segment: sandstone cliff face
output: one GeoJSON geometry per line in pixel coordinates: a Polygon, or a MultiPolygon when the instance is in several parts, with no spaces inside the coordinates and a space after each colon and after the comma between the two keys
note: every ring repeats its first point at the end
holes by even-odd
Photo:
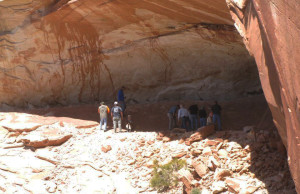
{"type": "Polygon", "coordinates": [[[290,168],[297,187],[298,192],[300,192],[300,164],[299,160],[300,154],[299,148],[300,122],[300,68],[299,64],[300,58],[299,52],[300,52],[299,40],[300,36],[300,17],[299,12],[300,2],[297,0],[270,0],[250,1],[244,0],[238,1],[232,0],[227,1],[237,28],[242,36],[247,47],[250,52],[255,58],[259,71],[262,87],[273,116],[274,122],[277,127],[286,146],[288,151],[290,168]]]}
{"type": "Polygon", "coordinates": [[[228,100],[238,98],[260,90],[260,85],[254,60],[250,57],[234,27],[225,2],[221,0],[215,2],[172,0],[158,2],[150,0],[104,1],[95,0],[59,1],[49,0],[41,2],[37,1],[15,0],[15,1],[0,1],[0,95],[0,103],[16,106],[26,106],[30,104],[40,106],[55,104],[69,104],[83,102],[92,102],[100,100],[114,100],[116,91],[123,85],[127,88],[126,93],[128,102],[150,102],[169,99],[173,100],[196,99],[219,99],[228,100]]]}

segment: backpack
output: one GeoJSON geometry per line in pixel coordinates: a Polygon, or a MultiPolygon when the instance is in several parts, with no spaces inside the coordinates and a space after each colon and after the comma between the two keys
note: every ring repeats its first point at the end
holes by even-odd
{"type": "Polygon", "coordinates": [[[121,111],[122,111],[120,107],[116,106],[114,107],[113,107],[111,111],[114,117],[120,117],[121,115],[121,111]]]}

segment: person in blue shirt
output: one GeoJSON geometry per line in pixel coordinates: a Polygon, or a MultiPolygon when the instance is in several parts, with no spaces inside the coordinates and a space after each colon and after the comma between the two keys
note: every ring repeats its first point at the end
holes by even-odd
{"type": "Polygon", "coordinates": [[[119,89],[117,97],[120,107],[121,106],[123,112],[123,114],[126,108],[125,99],[125,98],[123,90],[126,88],[123,86],[119,89]]]}

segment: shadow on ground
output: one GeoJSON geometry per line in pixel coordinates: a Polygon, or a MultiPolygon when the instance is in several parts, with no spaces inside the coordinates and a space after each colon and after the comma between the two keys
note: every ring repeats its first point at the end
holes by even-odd
{"type": "MultiPolygon", "coordinates": [[[[241,130],[245,126],[256,126],[261,129],[269,129],[274,127],[271,114],[263,95],[262,96],[258,96],[243,98],[238,100],[225,102],[219,102],[223,109],[222,114],[222,125],[225,130],[241,130]]],[[[122,127],[125,128],[126,120],[127,115],[132,115],[135,131],[163,131],[168,130],[168,122],[167,113],[170,107],[177,104],[184,104],[187,108],[193,104],[197,104],[199,107],[204,106],[208,113],[213,102],[211,101],[187,101],[181,102],[175,101],[171,102],[161,102],[145,104],[132,104],[127,106],[125,113],[125,117],[122,123],[122,127]]],[[[77,119],[85,121],[90,121],[99,122],[99,116],[97,112],[98,104],[94,104],[92,105],[77,105],[66,107],[55,107],[44,109],[21,110],[16,112],[20,112],[33,114],[50,118],[61,118],[60,120],[64,120],[77,119]]],[[[110,117],[108,117],[108,129],[112,128],[112,121],[110,117]]],[[[108,103],[109,108],[113,106],[108,103]]]]}

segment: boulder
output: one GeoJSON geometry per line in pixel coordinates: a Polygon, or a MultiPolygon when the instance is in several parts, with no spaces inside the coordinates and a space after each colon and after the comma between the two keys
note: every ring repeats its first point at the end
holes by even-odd
{"type": "Polygon", "coordinates": [[[231,171],[227,169],[223,169],[217,168],[214,175],[214,180],[218,181],[226,179],[224,178],[232,175],[232,172],[231,171]]]}
{"type": "Polygon", "coordinates": [[[168,142],[172,140],[171,139],[170,137],[163,137],[162,141],[164,142],[168,142]]]}
{"type": "Polygon", "coordinates": [[[224,149],[220,149],[218,152],[219,159],[220,158],[227,158],[228,156],[228,152],[224,149]]]}
{"type": "Polygon", "coordinates": [[[186,155],[188,153],[185,151],[180,151],[175,153],[171,156],[174,158],[180,158],[186,155]]]}
{"type": "Polygon", "coordinates": [[[195,148],[191,150],[191,154],[196,157],[197,156],[198,156],[203,152],[201,150],[197,149],[196,150],[195,148]]]}
{"type": "Polygon", "coordinates": [[[205,142],[205,146],[215,146],[219,144],[220,142],[221,141],[209,140],[209,139],[205,142]]]}
{"type": "Polygon", "coordinates": [[[198,129],[197,132],[191,135],[188,141],[190,142],[188,143],[190,143],[202,140],[204,139],[210,135],[211,135],[215,132],[214,125],[207,125],[209,126],[205,126],[198,129]]]}
{"type": "Polygon", "coordinates": [[[191,190],[192,186],[192,181],[194,180],[192,175],[189,170],[187,170],[183,168],[178,171],[180,181],[182,181],[185,186],[188,189],[186,190],[191,190]]]}
{"type": "Polygon", "coordinates": [[[207,156],[211,156],[212,155],[212,151],[210,147],[205,147],[202,152],[203,155],[207,156]]]}
{"type": "Polygon", "coordinates": [[[209,170],[207,166],[201,161],[193,161],[192,165],[195,169],[198,175],[201,177],[205,176],[209,170]]]}
{"type": "Polygon", "coordinates": [[[109,145],[104,145],[106,146],[102,146],[101,149],[104,153],[106,153],[110,151],[111,149],[112,151],[112,147],[109,145]]]}
{"type": "Polygon", "coordinates": [[[225,182],[221,181],[215,181],[210,188],[211,189],[213,194],[221,193],[222,191],[226,190],[226,186],[225,182]]]}
{"type": "Polygon", "coordinates": [[[226,178],[226,180],[225,181],[228,187],[230,192],[236,193],[240,193],[240,192],[242,188],[246,188],[247,182],[243,180],[240,180],[236,178],[226,178]]]}

